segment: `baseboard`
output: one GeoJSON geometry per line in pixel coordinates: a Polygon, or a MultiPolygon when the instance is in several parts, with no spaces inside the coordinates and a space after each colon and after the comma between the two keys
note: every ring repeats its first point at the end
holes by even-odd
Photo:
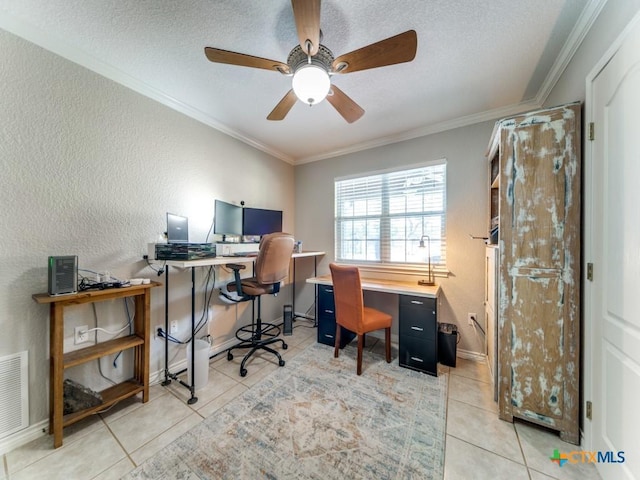
{"type": "Polygon", "coordinates": [[[41,437],[47,434],[49,424],[49,420],[47,419],[41,421],[0,440],[0,455],[3,455],[9,452],[41,437]]]}
{"type": "Polygon", "coordinates": [[[486,362],[487,355],[476,352],[461,349],[457,349],[457,357],[473,361],[480,362],[486,362]]]}

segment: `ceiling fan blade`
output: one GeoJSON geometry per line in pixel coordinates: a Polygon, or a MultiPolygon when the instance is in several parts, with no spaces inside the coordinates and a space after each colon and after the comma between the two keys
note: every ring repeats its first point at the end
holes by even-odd
{"type": "Polygon", "coordinates": [[[359,119],[364,114],[364,110],[356,103],[335,85],[332,85],[333,94],[326,97],[329,102],[348,123],[352,123],[359,119]]]}
{"type": "Polygon", "coordinates": [[[282,62],[229,51],[210,47],[205,47],[205,55],[211,62],[265,69],[268,70],[278,71],[282,73],[289,73],[289,66],[282,62]]]}
{"type": "Polygon", "coordinates": [[[415,57],[417,48],[417,34],[413,29],[405,32],[369,45],[336,58],[332,64],[332,68],[335,73],[349,73],[379,67],[412,61],[415,57]],[[341,65],[346,63],[346,67],[341,65]]]}
{"type": "Polygon", "coordinates": [[[320,43],[320,16],[321,0],[292,0],[292,6],[300,45],[303,51],[313,56],[317,54],[320,43]],[[311,42],[311,49],[308,53],[307,40],[311,42]]]}
{"type": "Polygon", "coordinates": [[[283,120],[288,113],[296,102],[297,98],[292,88],[280,101],[268,116],[266,119],[276,121],[283,120]]]}

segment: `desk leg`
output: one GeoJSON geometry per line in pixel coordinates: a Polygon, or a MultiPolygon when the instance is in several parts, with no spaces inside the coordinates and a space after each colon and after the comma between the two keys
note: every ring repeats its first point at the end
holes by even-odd
{"type": "Polygon", "coordinates": [[[195,325],[195,297],[196,293],[195,291],[196,287],[195,282],[195,268],[191,267],[191,280],[192,284],[191,299],[191,365],[191,373],[192,371],[190,387],[191,398],[186,402],[190,405],[196,403],[198,399],[195,395],[195,325]]]}
{"type": "Polygon", "coordinates": [[[165,272],[165,323],[164,327],[165,335],[164,349],[165,357],[165,379],[160,385],[164,386],[170,385],[171,381],[169,377],[168,356],[168,340],[167,335],[169,331],[169,272],[170,268],[169,265],[166,265],[165,272]]]}
{"type": "Polygon", "coordinates": [[[293,265],[292,286],[292,320],[295,321],[297,317],[295,306],[296,274],[296,259],[294,256],[293,261],[293,265]]]}
{"type": "MultiPolygon", "coordinates": [[[[296,288],[295,290],[296,280],[296,259],[294,256],[293,261],[293,271],[292,294],[292,301],[293,319],[295,322],[296,318],[300,318],[314,321],[314,327],[316,326],[315,321],[315,317],[311,317],[307,315],[297,314],[295,306],[295,294],[296,288]]],[[[314,276],[317,276],[317,259],[314,255],[314,276]]]]}
{"type": "Polygon", "coordinates": [[[168,305],[169,307],[169,267],[167,264],[166,268],[165,291],[165,377],[165,381],[161,384],[165,386],[171,383],[171,379],[173,379],[190,390],[191,397],[187,401],[188,405],[196,403],[198,399],[195,395],[195,332],[195,269],[191,267],[191,281],[192,283],[191,296],[191,365],[192,379],[190,385],[178,378],[177,374],[170,373],[168,362],[168,346],[169,318],[168,305]]]}
{"type": "MultiPolygon", "coordinates": [[[[314,289],[314,305],[315,303],[314,312],[314,327],[317,327],[318,312],[317,307],[317,300],[318,296],[317,294],[318,290],[317,285],[314,289]]],[[[318,257],[314,256],[314,277],[317,277],[317,258],[318,257]]]]}

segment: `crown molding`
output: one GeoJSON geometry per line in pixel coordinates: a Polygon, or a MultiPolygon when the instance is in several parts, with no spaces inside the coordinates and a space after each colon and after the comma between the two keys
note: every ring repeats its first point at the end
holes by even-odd
{"type": "Polygon", "coordinates": [[[296,160],[295,165],[299,165],[336,157],[345,155],[409,140],[450,130],[467,126],[486,121],[495,120],[525,112],[534,109],[540,109],[541,105],[532,101],[525,101],[519,103],[457,118],[437,123],[391,136],[382,137],[374,140],[353,145],[343,149],[335,150],[321,154],[303,158],[296,160]]]}
{"type": "Polygon", "coordinates": [[[535,103],[543,105],[581,44],[597,18],[606,4],[608,0],[590,0],[587,4],[570,34],[538,92],[535,98],[535,103]]]}

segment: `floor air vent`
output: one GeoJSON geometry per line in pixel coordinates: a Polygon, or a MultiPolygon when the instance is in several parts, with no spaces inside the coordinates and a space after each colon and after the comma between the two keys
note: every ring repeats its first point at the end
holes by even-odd
{"type": "Polygon", "coordinates": [[[0,438],[3,438],[27,427],[29,422],[28,417],[28,352],[24,351],[16,354],[0,357],[0,384],[2,387],[0,390],[0,438]]]}

